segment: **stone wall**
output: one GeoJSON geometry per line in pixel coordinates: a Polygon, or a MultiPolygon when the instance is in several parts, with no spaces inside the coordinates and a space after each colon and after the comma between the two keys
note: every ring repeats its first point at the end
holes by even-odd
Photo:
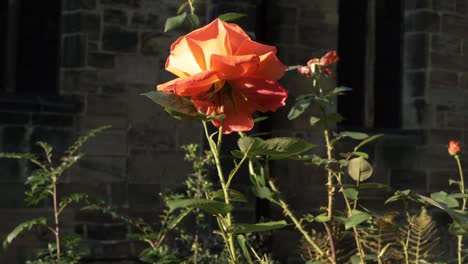
{"type": "MultiPolygon", "coordinates": [[[[80,134],[97,126],[109,124],[113,127],[90,141],[83,150],[88,155],[66,175],[60,187],[65,191],[87,192],[128,214],[154,220],[155,211],[162,209],[157,193],[178,186],[191,169],[184,161],[180,145],[203,141],[201,126],[195,123],[177,122],[140,94],[173,77],[163,69],[170,45],[182,32],[163,33],[164,19],[175,14],[179,3],[169,0],[62,0],[61,64],[59,75],[59,91],[57,95],[4,95],[0,100],[0,151],[18,152],[35,151],[34,141],[44,140],[56,147],[57,155],[80,134]]],[[[466,147],[468,110],[465,98],[468,90],[468,0],[405,0],[403,48],[402,125],[396,129],[361,128],[365,132],[387,134],[368,149],[375,168],[375,181],[389,184],[391,188],[371,196],[372,205],[381,206],[384,196],[396,189],[413,188],[422,193],[448,188],[448,179],[457,177],[454,161],[445,153],[448,140],[457,139],[466,147]]],[[[225,12],[245,12],[249,17],[239,22],[260,41],[278,46],[278,55],[286,65],[304,64],[309,59],[338,48],[339,1],[301,0],[228,1],[212,0],[198,10],[205,23],[217,14],[225,12]]],[[[91,251],[90,263],[133,263],[142,245],[126,240],[127,226],[100,215],[71,210],[64,215],[68,229],[82,234],[91,251]]],[[[323,171],[294,162],[274,162],[271,175],[277,179],[280,189],[298,215],[324,204],[325,194],[323,171]]],[[[21,221],[50,212],[50,204],[30,209],[23,202],[24,182],[31,168],[21,161],[1,160],[0,192],[3,198],[0,202],[1,237],[21,221]]],[[[286,115],[296,96],[307,90],[309,80],[289,71],[282,82],[289,92],[288,106],[271,115],[270,123],[264,127],[275,134],[302,137],[323,146],[321,132],[310,128],[307,117],[288,122],[286,115]]],[[[24,263],[44,235],[33,232],[0,254],[0,263],[24,263]]],[[[283,241],[298,241],[297,233],[293,228],[276,231],[271,243],[277,259],[294,263],[298,244],[283,241]]],[[[256,218],[252,207],[242,209],[238,219],[248,221],[256,218]]],[[[270,207],[266,214],[275,219],[283,214],[278,208],[270,207]]],[[[236,139],[230,138],[226,144],[233,145],[236,139]]],[[[247,183],[246,176],[239,183],[247,183]]]]}

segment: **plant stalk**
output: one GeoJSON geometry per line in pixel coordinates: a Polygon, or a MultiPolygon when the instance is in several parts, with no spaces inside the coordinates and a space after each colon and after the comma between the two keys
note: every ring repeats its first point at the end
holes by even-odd
{"type": "MultiPolygon", "coordinates": [[[[224,200],[226,204],[230,204],[229,193],[229,186],[227,186],[223,173],[220,158],[220,153],[222,142],[222,131],[224,127],[220,126],[218,132],[218,139],[216,145],[213,141],[209,135],[206,123],[205,121],[202,121],[207,139],[209,143],[211,152],[212,152],[214,157],[218,175],[219,179],[223,192],[224,196],[224,200]]],[[[226,232],[227,228],[232,225],[232,217],[231,213],[227,213],[225,223],[224,225],[220,224],[220,228],[222,229],[226,236],[225,238],[227,247],[231,257],[231,263],[237,263],[237,260],[235,250],[234,240],[233,235],[226,232]]],[[[221,224],[224,221],[219,221],[221,224]]]]}
{"type": "MultiPolygon", "coordinates": [[[[461,210],[464,212],[466,210],[467,198],[466,199],[465,194],[464,177],[462,167],[459,155],[455,155],[454,158],[456,159],[459,171],[460,179],[460,188],[461,192],[463,195],[463,200],[461,210]]],[[[462,250],[463,248],[463,235],[459,235],[458,237],[457,235],[458,243],[458,247],[457,251],[458,255],[458,264],[462,264],[463,260],[462,250]]]]}
{"type": "Polygon", "coordinates": [[[54,175],[52,179],[53,183],[53,205],[54,213],[55,229],[54,233],[56,242],[57,258],[58,262],[60,263],[61,252],[60,239],[59,219],[59,213],[57,201],[57,177],[55,176],[54,175]]]}
{"type": "MultiPolygon", "coordinates": [[[[327,166],[327,170],[328,178],[327,176],[328,200],[328,206],[327,208],[329,223],[331,223],[333,216],[333,201],[334,193],[335,189],[333,185],[333,175],[331,169],[327,166]]],[[[332,263],[336,264],[336,254],[333,235],[329,226],[328,223],[325,223],[325,227],[328,235],[330,247],[332,263]]],[[[333,148],[331,144],[330,145],[329,133],[327,129],[324,129],[324,135],[326,143],[327,153],[327,158],[328,162],[332,162],[332,150],[333,148]]]]}

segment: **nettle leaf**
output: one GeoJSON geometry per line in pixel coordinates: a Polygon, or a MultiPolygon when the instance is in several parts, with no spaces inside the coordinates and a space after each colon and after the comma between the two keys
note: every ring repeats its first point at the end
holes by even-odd
{"type": "Polygon", "coordinates": [[[47,221],[45,217],[40,217],[35,219],[19,224],[13,231],[9,233],[3,242],[3,247],[7,249],[8,246],[13,240],[24,232],[28,230],[30,230],[35,226],[39,225],[40,226],[45,226],[47,225],[47,221]]]}
{"type": "Polygon", "coordinates": [[[165,201],[170,210],[173,211],[179,208],[190,208],[188,209],[196,208],[200,209],[212,214],[225,214],[230,212],[233,210],[233,206],[229,204],[222,202],[215,201],[203,199],[179,199],[175,200],[171,200],[165,201]]]}
{"type": "Polygon", "coordinates": [[[366,180],[372,176],[373,170],[372,166],[368,161],[361,157],[357,157],[350,160],[349,159],[348,166],[348,173],[351,177],[353,180],[361,182],[366,180]]]}
{"type": "Polygon", "coordinates": [[[276,229],[284,228],[288,225],[286,221],[282,220],[280,221],[276,221],[268,222],[253,224],[234,224],[228,227],[227,230],[228,233],[238,234],[242,234],[256,232],[261,232],[268,231],[276,229]]]}
{"type": "Polygon", "coordinates": [[[190,30],[194,30],[195,29],[200,28],[201,24],[199,18],[196,14],[190,14],[186,17],[185,22],[188,26],[190,30]]]}
{"type": "Polygon", "coordinates": [[[243,137],[238,140],[238,145],[240,149],[245,154],[250,147],[249,156],[261,155],[266,156],[275,159],[280,159],[298,155],[303,153],[315,147],[315,145],[309,143],[301,139],[296,138],[282,137],[274,138],[266,140],[263,140],[259,138],[247,137],[243,137]]]}
{"type": "Polygon", "coordinates": [[[290,120],[296,119],[298,117],[302,114],[303,114],[305,110],[309,107],[312,99],[310,98],[305,98],[307,99],[303,99],[296,102],[289,112],[287,117],[290,120]]]}
{"type": "MultiPolygon", "coordinates": [[[[242,202],[246,202],[248,201],[244,194],[236,190],[230,189],[229,192],[229,197],[231,201],[242,202]]],[[[212,198],[215,199],[219,199],[223,201],[224,201],[224,194],[223,190],[219,190],[214,193],[213,192],[212,198]]]]}
{"type": "Polygon", "coordinates": [[[357,190],[354,188],[343,188],[343,191],[342,191],[344,195],[348,198],[352,200],[356,200],[358,197],[358,190],[357,190]]]}
{"type": "Polygon", "coordinates": [[[184,218],[193,210],[190,209],[185,209],[187,210],[182,210],[178,215],[171,217],[166,226],[167,230],[171,230],[175,228],[183,219],[184,218]]]}
{"type": "Polygon", "coordinates": [[[339,134],[342,137],[349,137],[353,139],[360,140],[361,140],[365,139],[369,137],[367,134],[359,132],[344,131],[339,134]]]}
{"type": "Polygon", "coordinates": [[[246,17],[246,14],[241,13],[229,12],[230,13],[225,13],[218,16],[219,19],[225,22],[227,22],[237,20],[241,18],[246,17]]]}
{"type": "Polygon", "coordinates": [[[430,197],[434,200],[440,203],[442,203],[446,205],[450,208],[455,208],[459,207],[459,202],[453,197],[449,196],[446,192],[442,191],[438,192],[436,192],[431,194],[430,197]]]}
{"type": "Polygon", "coordinates": [[[150,91],[142,94],[163,107],[170,110],[168,111],[179,114],[180,116],[196,118],[200,116],[190,100],[187,98],[175,95],[170,93],[166,93],[158,91],[150,91]]]}
{"type": "Polygon", "coordinates": [[[371,215],[367,213],[361,211],[355,210],[353,210],[353,215],[349,217],[345,220],[345,229],[349,229],[354,227],[364,222],[365,222],[371,218],[371,215]]]}
{"type": "Polygon", "coordinates": [[[187,17],[187,13],[186,12],[182,13],[182,14],[168,18],[165,23],[165,27],[164,32],[168,32],[168,31],[180,28],[183,26],[187,17]]]}

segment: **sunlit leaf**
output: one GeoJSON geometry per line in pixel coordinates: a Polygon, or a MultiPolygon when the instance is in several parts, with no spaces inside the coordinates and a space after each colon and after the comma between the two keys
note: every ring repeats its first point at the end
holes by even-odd
{"type": "Polygon", "coordinates": [[[242,234],[256,232],[261,232],[268,231],[276,229],[284,228],[288,225],[286,221],[282,220],[280,221],[276,221],[268,222],[253,224],[234,224],[228,227],[227,232],[229,233],[238,234],[242,234]]]}
{"type": "Polygon", "coordinates": [[[306,98],[308,99],[303,99],[296,102],[289,112],[287,117],[290,120],[296,119],[298,117],[309,107],[312,99],[310,98],[306,98]]]}
{"type": "Polygon", "coordinates": [[[180,28],[183,26],[187,17],[187,13],[186,12],[182,13],[182,14],[168,18],[165,23],[165,27],[164,32],[168,32],[168,31],[180,28]]]}
{"type": "Polygon", "coordinates": [[[372,176],[373,170],[372,166],[368,161],[361,157],[357,157],[350,160],[349,159],[348,166],[348,173],[351,177],[353,180],[361,182],[366,180],[372,176]]]}
{"type": "MultiPolygon", "coordinates": [[[[236,190],[230,189],[229,192],[229,197],[231,201],[242,202],[246,202],[248,201],[244,194],[236,190]]],[[[224,201],[224,194],[223,190],[219,190],[212,194],[212,198],[215,199],[219,199],[223,201],[224,201]]]]}
{"type": "Polygon", "coordinates": [[[371,218],[371,215],[367,213],[360,211],[358,211],[351,216],[346,219],[345,224],[345,229],[349,229],[358,225],[366,221],[371,218]]]}
{"type": "Polygon", "coordinates": [[[359,132],[343,131],[345,132],[341,132],[340,135],[342,137],[349,137],[356,140],[361,140],[365,139],[369,137],[367,134],[359,132]]]}
{"type": "Polygon", "coordinates": [[[241,13],[237,13],[231,12],[229,13],[225,13],[218,16],[219,19],[226,22],[237,20],[241,18],[246,17],[246,14],[241,13]]]}
{"type": "Polygon", "coordinates": [[[13,240],[24,232],[31,229],[35,226],[39,225],[40,226],[44,226],[48,223],[45,217],[40,217],[35,219],[19,224],[13,231],[9,233],[3,242],[3,247],[7,249],[8,246],[13,240]]]}
{"type": "Polygon", "coordinates": [[[315,145],[309,143],[301,139],[295,138],[283,137],[279,137],[266,140],[263,140],[259,138],[243,137],[238,140],[238,145],[241,151],[244,153],[250,148],[249,155],[250,156],[260,155],[267,156],[274,159],[279,159],[299,155],[315,147],[315,145]]]}
{"type": "Polygon", "coordinates": [[[197,208],[213,214],[223,214],[231,212],[233,208],[232,205],[221,202],[203,199],[179,199],[175,200],[171,200],[165,201],[170,210],[173,211],[179,208],[197,208]]]}

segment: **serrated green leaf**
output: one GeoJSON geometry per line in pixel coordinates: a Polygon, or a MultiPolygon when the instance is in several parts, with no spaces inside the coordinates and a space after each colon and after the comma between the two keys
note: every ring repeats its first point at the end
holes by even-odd
{"type": "Polygon", "coordinates": [[[187,17],[187,13],[186,12],[182,13],[182,14],[168,18],[165,23],[165,27],[164,32],[168,32],[168,31],[180,28],[183,26],[187,17]]]}
{"type": "Polygon", "coordinates": [[[25,222],[24,222],[20,224],[14,229],[9,233],[3,242],[3,247],[7,249],[8,246],[13,240],[24,232],[31,229],[35,226],[40,225],[45,226],[47,225],[47,221],[45,217],[41,217],[25,222]]]}
{"type": "Polygon", "coordinates": [[[267,116],[260,116],[262,117],[258,117],[254,119],[254,123],[256,124],[266,120],[270,118],[267,116]]]}
{"type": "Polygon", "coordinates": [[[238,145],[241,151],[245,153],[250,147],[249,156],[253,156],[260,155],[267,156],[273,159],[280,159],[298,155],[304,153],[316,146],[301,139],[284,137],[265,140],[259,138],[247,137],[243,137],[238,140],[238,145]]]}
{"type": "Polygon", "coordinates": [[[309,122],[311,126],[313,126],[317,124],[320,120],[320,118],[313,116],[311,116],[309,122]]]}
{"type": "Polygon", "coordinates": [[[245,257],[249,264],[253,264],[255,262],[253,262],[249,252],[246,245],[247,242],[244,236],[242,235],[238,235],[237,238],[238,242],[245,257]]]}
{"type": "Polygon", "coordinates": [[[246,17],[246,14],[241,13],[237,13],[231,12],[229,13],[225,13],[218,16],[219,19],[225,22],[227,22],[237,20],[241,18],[246,17]]]}
{"type": "Polygon", "coordinates": [[[353,255],[350,259],[351,264],[363,264],[361,261],[361,260],[360,256],[355,255],[354,257],[353,255]]]}
{"type": "Polygon", "coordinates": [[[442,203],[446,205],[450,208],[455,208],[459,207],[459,203],[455,198],[448,196],[448,194],[446,192],[442,191],[438,192],[437,192],[430,194],[430,197],[436,201],[440,203],[442,203]]]}
{"type": "Polygon", "coordinates": [[[367,213],[360,211],[356,213],[346,219],[345,224],[345,229],[349,229],[354,227],[366,221],[371,218],[371,215],[367,213]]]}
{"type": "Polygon", "coordinates": [[[454,225],[449,228],[449,232],[450,232],[455,235],[468,235],[468,212],[463,212],[454,210],[450,208],[444,204],[438,202],[428,197],[424,196],[418,194],[418,197],[422,199],[421,200],[430,204],[444,211],[453,219],[454,223],[454,225]]]}
{"type": "Polygon", "coordinates": [[[305,98],[307,99],[303,99],[296,102],[289,112],[287,117],[290,120],[296,119],[298,117],[302,114],[303,114],[305,110],[309,107],[312,99],[310,98],[305,98]]]}
{"type": "Polygon", "coordinates": [[[153,101],[157,103],[163,107],[175,112],[188,116],[194,117],[194,118],[199,116],[199,114],[195,108],[190,100],[184,97],[178,96],[170,93],[166,93],[158,91],[152,91],[141,94],[147,97],[153,101]]]}
{"type": "Polygon", "coordinates": [[[269,188],[264,186],[254,186],[252,190],[254,194],[258,197],[262,199],[267,199],[269,200],[273,198],[273,194],[269,188]]]}
{"type": "Polygon", "coordinates": [[[39,140],[36,144],[41,147],[44,151],[47,161],[48,161],[50,165],[52,161],[51,162],[52,156],[52,152],[53,148],[48,143],[40,141],[39,140]]]}
{"type": "Polygon", "coordinates": [[[320,222],[320,223],[329,221],[331,219],[328,217],[328,213],[322,213],[322,214],[315,216],[315,220],[316,222],[320,222]]]}
{"type": "Polygon", "coordinates": [[[193,210],[190,209],[185,209],[187,210],[182,210],[180,213],[175,216],[171,217],[171,218],[167,224],[167,229],[168,231],[174,229],[183,219],[184,218],[193,210]]]}
{"type": "Polygon", "coordinates": [[[361,182],[366,180],[371,177],[372,173],[373,173],[373,169],[370,163],[362,157],[359,157],[349,160],[348,165],[348,173],[351,177],[353,180],[361,182]]]}
{"type": "Polygon", "coordinates": [[[369,137],[367,134],[359,132],[344,131],[339,134],[342,137],[349,137],[356,140],[361,140],[365,139],[369,137]]]}
{"type": "Polygon", "coordinates": [[[343,188],[343,194],[348,198],[352,200],[356,200],[358,197],[358,191],[354,188],[343,188]]]}
{"type": "Polygon", "coordinates": [[[171,200],[165,201],[170,210],[173,211],[179,208],[197,208],[205,211],[212,214],[225,214],[231,212],[233,208],[232,205],[221,202],[203,199],[179,199],[175,200],[171,200]]]}
{"type": "Polygon", "coordinates": [[[73,193],[75,194],[71,194],[62,198],[59,204],[60,208],[64,208],[70,204],[73,203],[85,202],[89,201],[89,195],[85,193],[73,193]]]}
{"type": "Polygon", "coordinates": [[[383,134],[377,134],[372,136],[371,136],[360,142],[354,149],[354,151],[356,151],[365,145],[383,136],[383,134]]]}
{"type": "Polygon", "coordinates": [[[179,6],[177,13],[178,14],[180,14],[185,8],[188,4],[188,0],[187,2],[185,2],[179,6]]]}
{"type": "MultiPolygon", "coordinates": [[[[244,194],[236,190],[230,189],[229,192],[229,197],[231,201],[240,202],[246,202],[248,201],[244,194]]],[[[212,194],[212,198],[215,199],[219,199],[223,201],[224,201],[224,194],[223,190],[218,190],[212,194]]]]}
{"type": "Polygon", "coordinates": [[[185,21],[190,29],[190,30],[194,30],[195,29],[200,28],[201,24],[199,18],[196,14],[190,14],[186,17],[185,21]]]}
{"type": "Polygon", "coordinates": [[[276,221],[268,222],[253,224],[234,224],[228,227],[227,230],[228,233],[238,234],[242,234],[256,232],[261,232],[268,231],[276,229],[284,228],[288,225],[286,221],[282,220],[280,221],[276,221]]]}

